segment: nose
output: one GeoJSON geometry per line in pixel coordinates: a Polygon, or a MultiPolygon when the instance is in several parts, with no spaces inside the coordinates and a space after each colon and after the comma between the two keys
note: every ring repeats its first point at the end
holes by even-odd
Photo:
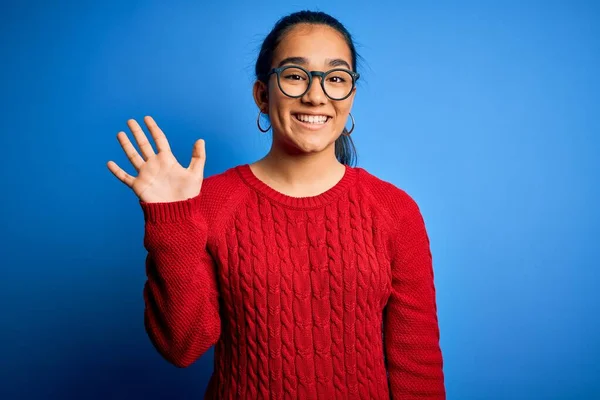
{"type": "Polygon", "coordinates": [[[321,86],[321,81],[322,77],[318,76],[313,76],[311,85],[306,93],[302,97],[303,102],[315,105],[324,105],[327,101],[327,97],[324,92],[321,86]]]}

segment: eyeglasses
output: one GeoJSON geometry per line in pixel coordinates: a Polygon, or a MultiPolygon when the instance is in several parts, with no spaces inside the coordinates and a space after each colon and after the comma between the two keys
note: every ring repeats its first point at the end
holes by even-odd
{"type": "Polygon", "coordinates": [[[321,86],[326,96],[332,100],[343,100],[350,96],[361,74],[342,68],[335,68],[325,72],[321,71],[309,71],[301,66],[289,65],[272,69],[267,76],[268,77],[273,74],[277,74],[277,82],[280,89],[286,96],[293,98],[299,98],[305,95],[309,91],[313,81],[313,77],[321,77],[321,86]]]}

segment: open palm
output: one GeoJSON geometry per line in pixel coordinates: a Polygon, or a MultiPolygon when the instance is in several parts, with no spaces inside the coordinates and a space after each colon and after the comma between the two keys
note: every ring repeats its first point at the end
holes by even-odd
{"type": "Polygon", "coordinates": [[[152,118],[147,116],[144,121],[156,145],[156,153],[139,124],[132,119],[126,122],[137,143],[141,153],[141,156],[123,131],[117,133],[117,139],[131,163],[138,173],[136,178],[126,172],[113,161],[107,163],[108,169],[121,181],[131,188],[141,201],[148,202],[170,202],[184,200],[197,196],[200,192],[203,178],[206,156],[204,140],[200,139],[194,144],[191,162],[187,168],[182,167],[173,155],[165,135],[152,118]]]}

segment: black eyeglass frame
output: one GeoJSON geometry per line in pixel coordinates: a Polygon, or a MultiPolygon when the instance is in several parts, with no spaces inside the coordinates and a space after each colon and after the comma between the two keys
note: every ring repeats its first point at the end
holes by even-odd
{"type": "Polygon", "coordinates": [[[321,86],[324,93],[329,99],[336,101],[344,100],[350,96],[356,86],[356,83],[360,77],[359,73],[343,68],[336,68],[326,71],[308,71],[307,69],[297,65],[285,65],[285,66],[274,68],[266,75],[267,80],[272,74],[277,74],[277,84],[282,93],[291,98],[299,98],[305,95],[311,88],[313,81],[313,77],[321,77],[321,86]],[[282,72],[291,68],[299,69],[305,72],[309,79],[307,89],[301,95],[292,96],[286,93],[281,86],[280,77],[282,72]],[[341,98],[333,98],[326,91],[324,83],[327,76],[331,73],[338,71],[347,72],[352,78],[352,87],[347,95],[341,98]]]}

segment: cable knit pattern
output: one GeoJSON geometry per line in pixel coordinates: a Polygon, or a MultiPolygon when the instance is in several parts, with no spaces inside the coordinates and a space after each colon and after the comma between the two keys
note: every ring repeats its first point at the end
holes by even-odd
{"type": "Polygon", "coordinates": [[[206,392],[206,399],[445,399],[443,364],[440,346],[430,243],[419,207],[407,193],[359,168],[347,167],[343,178],[329,190],[317,196],[296,198],[275,191],[257,178],[245,163],[204,179],[200,195],[187,200],[167,203],[140,203],[145,217],[144,245],[147,250],[144,322],[150,341],[164,358],[178,367],[187,367],[215,345],[214,370],[206,392]]]}

